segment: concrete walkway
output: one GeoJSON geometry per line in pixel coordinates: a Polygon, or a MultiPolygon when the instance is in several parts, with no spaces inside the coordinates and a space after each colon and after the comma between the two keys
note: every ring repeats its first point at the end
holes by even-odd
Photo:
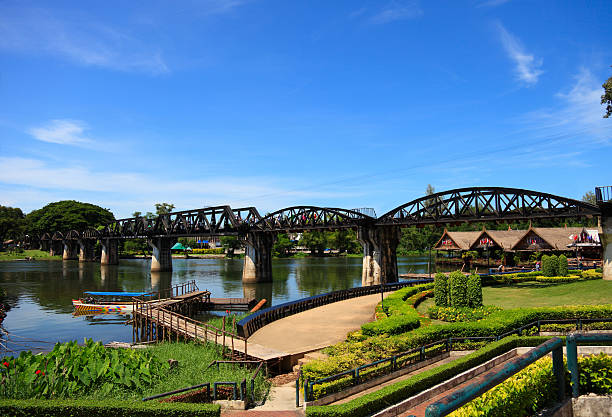
{"type": "Polygon", "coordinates": [[[374,294],[341,301],[319,307],[286,317],[266,325],[247,338],[249,342],[292,355],[317,350],[345,340],[347,333],[358,330],[362,324],[373,320],[375,307],[381,299],[381,294],[374,294]]]}

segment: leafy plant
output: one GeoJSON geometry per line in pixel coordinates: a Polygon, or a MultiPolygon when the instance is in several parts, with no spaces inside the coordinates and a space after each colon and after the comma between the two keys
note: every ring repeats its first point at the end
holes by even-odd
{"type": "Polygon", "coordinates": [[[476,308],[463,307],[459,308],[451,307],[443,307],[433,306],[428,309],[428,315],[430,318],[448,322],[462,322],[477,321],[486,317],[495,312],[502,310],[500,307],[494,306],[483,306],[476,308]]]}
{"type": "Polygon", "coordinates": [[[469,307],[473,308],[477,308],[482,306],[482,300],[483,300],[481,279],[479,275],[475,274],[471,274],[467,281],[467,295],[469,307]]]}
{"type": "Polygon", "coordinates": [[[461,271],[455,271],[450,273],[449,277],[450,283],[450,301],[451,306],[456,307],[467,307],[469,304],[467,294],[467,278],[461,271]]]}
{"type": "Polygon", "coordinates": [[[583,393],[593,393],[603,395],[612,394],[612,356],[601,353],[601,354],[582,357],[579,357],[579,361],[580,379],[579,377],[580,391],[583,393]]]}
{"type": "Polygon", "coordinates": [[[445,273],[437,272],[434,277],[434,294],[435,304],[441,307],[445,307],[449,305],[449,297],[448,278],[445,273]]]}
{"type": "Polygon", "coordinates": [[[566,256],[562,254],[558,256],[558,270],[557,272],[559,276],[567,276],[568,274],[568,261],[566,256]]]}

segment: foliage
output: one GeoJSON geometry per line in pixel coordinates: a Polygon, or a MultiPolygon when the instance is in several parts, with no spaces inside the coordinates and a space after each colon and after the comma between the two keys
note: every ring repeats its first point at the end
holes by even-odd
{"type": "Polygon", "coordinates": [[[0,396],[7,398],[54,398],[72,397],[85,394],[93,390],[99,390],[106,395],[116,390],[130,390],[141,393],[146,387],[158,382],[169,370],[169,365],[154,358],[149,351],[107,349],[100,343],[95,343],[91,340],[86,340],[85,346],[80,346],[74,341],[62,344],[57,343],[52,351],[44,355],[34,355],[29,351],[22,351],[18,358],[6,357],[2,359],[3,382],[0,396]]]}
{"type": "Polygon", "coordinates": [[[397,253],[402,256],[406,256],[412,252],[416,251],[420,253],[427,251],[429,248],[433,247],[440,237],[439,232],[434,226],[428,226],[420,227],[413,226],[401,229],[401,234],[400,241],[397,248],[397,253]]]}
{"type": "Polygon", "coordinates": [[[126,252],[146,254],[146,253],[150,252],[150,247],[145,239],[128,239],[123,242],[123,250],[126,252]]]}
{"type": "Polygon", "coordinates": [[[91,400],[33,400],[0,400],[0,415],[26,417],[55,417],[59,416],[82,417],[162,417],[216,417],[220,416],[220,406],[215,404],[160,403],[155,401],[143,402],[108,400],[99,401],[91,400]]]}
{"type": "Polygon", "coordinates": [[[467,295],[467,278],[462,272],[458,271],[454,271],[449,274],[450,298],[450,305],[454,307],[466,307],[469,305],[467,295]]]}
{"type": "Polygon", "coordinates": [[[477,308],[463,307],[458,308],[452,307],[445,307],[433,306],[428,309],[428,315],[430,318],[448,322],[459,322],[477,321],[486,317],[495,312],[502,310],[500,307],[494,306],[481,306],[477,308]]]}
{"type": "Polygon", "coordinates": [[[0,252],[0,261],[9,261],[17,259],[22,259],[25,257],[29,257],[35,259],[61,259],[61,256],[51,256],[49,251],[34,250],[24,250],[20,252],[0,252]]]}
{"type": "Polygon", "coordinates": [[[307,231],[303,232],[300,241],[299,239],[299,244],[309,249],[312,255],[321,256],[324,252],[324,251],[328,246],[328,234],[325,232],[316,230],[314,231],[307,231]]]}
{"type": "Polygon", "coordinates": [[[21,209],[17,208],[8,207],[0,205],[0,246],[4,240],[20,238],[24,234],[26,227],[25,217],[21,209]]]}
{"type": "Polygon", "coordinates": [[[597,203],[596,196],[594,192],[592,191],[588,191],[583,195],[582,200],[582,201],[590,203],[594,205],[598,204],[597,203]]]}
{"type": "Polygon", "coordinates": [[[581,271],[581,277],[585,279],[598,279],[603,277],[602,271],[598,272],[598,271],[594,269],[589,269],[591,270],[585,270],[581,271]]]}
{"type": "Polygon", "coordinates": [[[340,253],[345,253],[354,254],[361,253],[361,246],[357,240],[356,232],[352,230],[339,230],[329,233],[328,240],[328,246],[332,249],[336,249],[340,253]]]}
{"type": "Polygon", "coordinates": [[[166,203],[156,203],[155,206],[156,210],[156,214],[159,215],[167,214],[171,213],[175,206],[174,204],[166,203]]]}
{"type": "Polygon", "coordinates": [[[232,257],[234,254],[235,249],[239,249],[242,245],[239,239],[235,236],[222,236],[220,239],[220,244],[221,242],[222,247],[226,249],[228,257],[232,257]]]}
{"type": "Polygon", "coordinates": [[[536,282],[549,283],[564,283],[575,282],[583,279],[579,276],[575,275],[570,275],[572,276],[555,276],[551,277],[541,276],[536,277],[535,280],[536,282]]]}
{"type": "Polygon", "coordinates": [[[38,210],[34,210],[26,216],[26,221],[28,225],[28,231],[39,234],[58,231],[65,232],[71,230],[84,230],[90,227],[95,228],[105,225],[114,221],[114,215],[108,210],[93,204],[79,202],[70,200],[51,203],[38,210]]]}
{"type": "Polygon", "coordinates": [[[277,234],[277,238],[273,246],[272,251],[273,256],[279,256],[281,257],[288,256],[295,246],[295,243],[289,239],[288,235],[284,233],[277,234]]]}
{"type": "MultiPolygon", "coordinates": [[[[379,390],[358,397],[343,404],[327,406],[314,406],[306,408],[306,416],[311,417],[365,417],[427,389],[501,354],[517,346],[518,338],[513,336],[490,344],[479,350],[451,362],[417,374],[399,382],[386,386],[379,390]]],[[[307,365],[303,365],[303,372],[307,365]]]]}
{"type": "Polygon", "coordinates": [[[562,254],[558,256],[558,275],[561,276],[567,276],[568,274],[568,261],[566,256],[562,254]]]}
{"type": "Polygon", "coordinates": [[[446,274],[439,272],[434,275],[434,294],[435,304],[441,307],[445,307],[449,305],[449,297],[448,278],[446,274]]]}
{"type": "Polygon", "coordinates": [[[607,395],[612,394],[612,356],[601,353],[601,354],[582,357],[579,357],[579,381],[581,393],[593,393],[601,395],[607,395]]]}
{"type": "Polygon", "coordinates": [[[610,117],[612,114],[612,76],[607,81],[602,84],[602,88],[604,89],[604,93],[601,97],[601,103],[606,105],[605,113],[603,117],[606,118],[610,117]]]}
{"type": "Polygon", "coordinates": [[[475,274],[471,274],[467,281],[467,295],[469,307],[473,308],[477,308],[482,306],[482,299],[483,301],[481,279],[479,275],[475,274]]]}
{"type": "Polygon", "coordinates": [[[448,415],[452,417],[484,416],[489,417],[502,417],[510,415],[518,417],[531,416],[545,406],[555,401],[557,388],[555,378],[552,371],[552,358],[544,357],[465,405],[448,415]]]}
{"type": "Polygon", "coordinates": [[[555,276],[549,277],[541,275],[543,273],[539,271],[524,273],[497,275],[487,278],[490,279],[492,278],[494,282],[505,284],[514,284],[528,282],[557,283],[565,283],[589,280],[602,279],[602,273],[592,269],[582,271],[572,270],[569,276],[570,270],[567,276],[555,276]]]}
{"type": "Polygon", "coordinates": [[[542,274],[549,277],[558,276],[558,258],[554,255],[544,255],[542,258],[542,274]]]}
{"type": "Polygon", "coordinates": [[[193,255],[194,254],[224,254],[224,252],[225,252],[223,248],[216,248],[204,249],[196,248],[192,250],[193,255]]]}

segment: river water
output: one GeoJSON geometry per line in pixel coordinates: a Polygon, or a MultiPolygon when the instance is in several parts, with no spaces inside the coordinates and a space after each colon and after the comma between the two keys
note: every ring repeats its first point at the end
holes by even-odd
{"type": "MultiPolygon", "coordinates": [[[[242,259],[173,259],[173,271],[166,273],[150,273],[150,260],[137,259],[121,260],[119,266],[102,266],[98,263],[80,263],[76,261],[20,261],[0,262],[0,287],[8,293],[10,308],[2,326],[9,334],[0,336],[0,354],[3,345],[16,352],[27,349],[40,350],[50,349],[51,343],[90,338],[104,342],[117,341],[131,342],[131,326],[125,324],[128,316],[117,315],[73,316],[72,298],[81,298],[84,291],[141,291],[165,289],[173,285],[195,280],[199,288],[211,291],[213,297],[241,297],[267,299],[269,306],[327,292],[354,287],[361,285],[361,258],[343,257],[279,259],[273,260],[273,283],[243,285],[241,281],[242,259]]],[[[428,257],[398,258],[399,273],[427,273],[428,257]]],[[[208,313],[204,313],[199,319],[205,319],[208,313]]]]}

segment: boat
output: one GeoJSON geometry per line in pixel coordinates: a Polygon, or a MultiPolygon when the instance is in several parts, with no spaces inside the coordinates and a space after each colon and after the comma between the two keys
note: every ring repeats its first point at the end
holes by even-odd
{"type": "Polygon", "coordinates": [[[137,297],[151,294],[147,292],[112,292],[90,291],[86,291],[84,297],[80,299],[73,299],[72,302],[75,309],[75,314],[79,315],[98,314],[132,314],[133,308],[132,297],[137,297]]]}

